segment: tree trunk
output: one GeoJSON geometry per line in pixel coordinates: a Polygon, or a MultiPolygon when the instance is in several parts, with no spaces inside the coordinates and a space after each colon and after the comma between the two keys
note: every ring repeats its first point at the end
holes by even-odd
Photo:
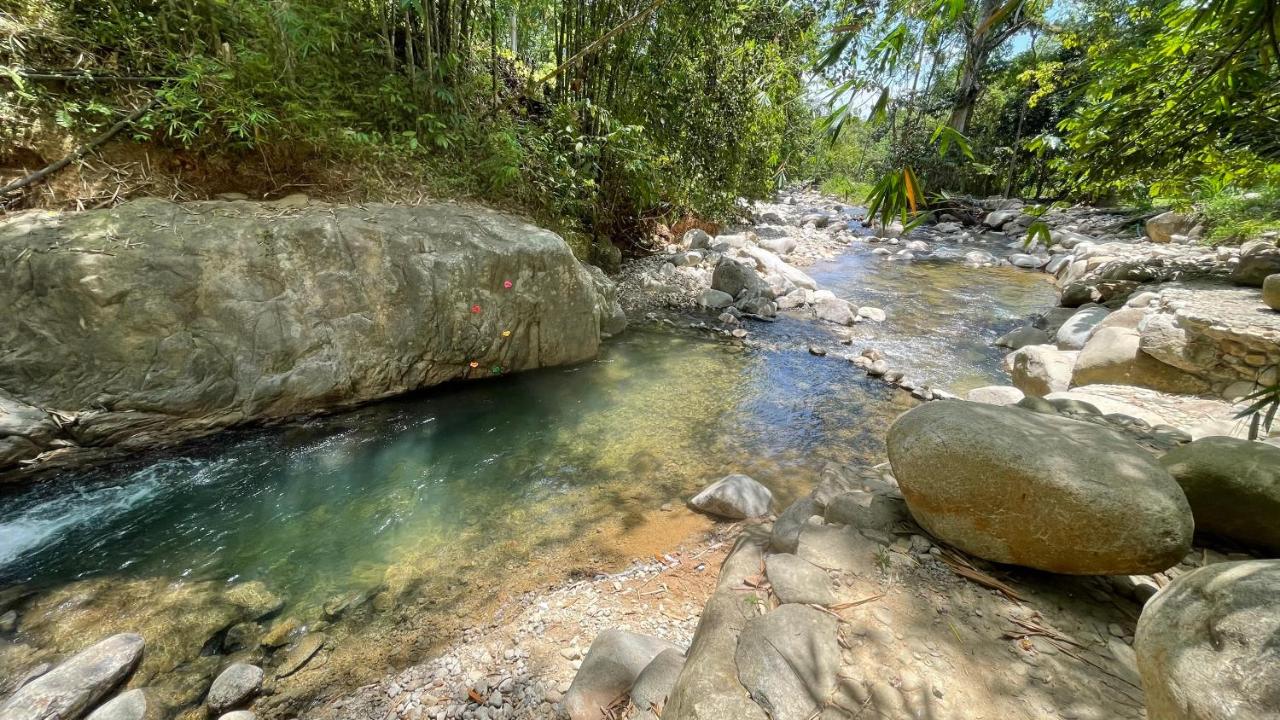
{"type": "Polygon", "coordinates": [[[980,74],[986,63],[989,51],[982,38],[971,39],[967,44],[962,72],[949,123],[959,133],[966,134],[968,125],[979,94],[979,80],[980,74]]]}
{"type": "Polygon", "coordinates": [[[493,102],[496,108],[498,99],[498,80],[497,57],[497,15],[496,0],[490,0],[490,28],[491,62],[491,71],[493,102]]]}
{"type": "Polygon", "coordinates": [[[416,90],[416,65],[413,38],[413,33],[410,13],[407,8],[404,13],[406,46],[405,50],[406,56],[406,64],[407,72],[411,88],[416,90]]]}

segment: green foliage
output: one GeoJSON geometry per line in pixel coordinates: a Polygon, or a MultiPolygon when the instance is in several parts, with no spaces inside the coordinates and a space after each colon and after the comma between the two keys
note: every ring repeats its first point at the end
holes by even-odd
{"type": "Polygon", "coordinates": [[[906,231],[920,224],[926,218],[926,214],[920,212],[925,206],[923,191],[918,179],[911,167],[905,167],[901,170],[888,173],[873,186],[867,197],[868,207],[867,217],[876,218],[882,226],[887,226],[896,219],[900,220],[906,231]]]}
{"type": "MultiPolygon", "coordinates": [[[[1235,416],[1240,419],[1248,418],[1251,422],[1249,440],[1257,440],[1262,432],[1269,433],[1280,407],[1280,380],[1267,384],[1260,380],[1255,383],[1255,389],[1242,400],[1250,404],[1235,416]]],[[[1273,377],[1280,376],[1280,365],[1271,365],[1260,370],[1259,378],[1268,373],[1273,377]]]]}
{"type": "Polygon", "coordinates": [[[1233,182],[1246,185],[1261,179],[1280,158],[1280,133],[1276,132],[1275,110],[1280,88],[1276,38],[1280,30],[1280,14],[1273,0],[1213,0],[1199,5],[1168,1],[1154,11],[1141,5],[1124,9],[1135,41],[1087,46],[1089,72],[1094,78],[1076,112],[1062,123],[1070,150],[1061,165],[1083,189],[1125,192],[1150,186],[1159,195],[1202,176],[1232,175],[1233,182]]]}
{"type": "Polygon", "coordinates": [[[1202,180],[1197,191],[1192,197],[1194,204],[1205,218],[1209,230],[1207,238],[1213,244],[1237,243],[1257,236],[1266,231],[1280,230],[1280,183],[1245,189],[1222,185],[1202,180]]]}
{"type": "MultiPolygon", "coordinates": [[[[376,192],[375,183],[420,182],[427,191],[471,195],[519,207],[566,234],[625,244],[646,235],[646,224],[690,211],[719,219],[733,213],[738,196],[760,196],[804,169],[813,140],[803,77],[814,42],[815,6],[778,0],[700,0],[662,5],[619,0],[532,0],[472,4],[438,0],[189,0],[15,0],[13,40],[0,46],[0,140],[18,141],[48,132],[44,117],[70,135],[94,134],[156,93],[160,103],[131,129],[133,139],[186,153],[224,157],[231,165],[267,157],[333,167],[376,192]],[[155,82],[33,82],[9,68],[72,68],[97,74],[163,78],[155,82]],[[642,22],[624,22],[647,6],[642,22]],[[511,47],[511,20],[515,19],[517,44],[511,47]]],[[[323,193],[325,177],[305,178],[323,193]]]]}

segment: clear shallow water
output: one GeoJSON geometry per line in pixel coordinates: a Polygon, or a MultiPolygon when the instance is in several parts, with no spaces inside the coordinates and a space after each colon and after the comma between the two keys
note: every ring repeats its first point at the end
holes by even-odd
{"type": "MultiPolygon", "coordinates": [[[[746,472],[770,486],[783,503],[812,484],[825,463],[881,462],[885,429],[912,401],[836,357],[813,358],[804,346],[832,329],[789,318],[750,327],[763,349],[746,349],[660,326],[631,330],[587,364],[446,387],[343,414],[284,427],[225,433],[199,444],[0,492],[0,594],[31,593],[20,605],[19,644],[0,648],[0,676],[21,671],[50,652],[66,652],[107,631],[139,630],[148,638],[147,671],[161,673],[192,667],[213,632],[227,625],[226,590],[254,580],[285,601],[280,613],[320,628],[324,601],[348,593],[373,598],[360,620],[325,632],[363,637],[371,646],[352,663],[390,655],[382,639],[396,633],[395,652],[430,641],[448,625],[436,616],[467,616],[520,577],[546,580],[624,563],[639,551],[631,533],[670,548],[692,527],[680,503],[705,483],[731,472],[746,472]],[[416,627],[413,643],[403,638],[406,624],[416,627]],[[655,509],[669,501],[678,509],[664,515],[655,509]]],[[[886,309],[889,322],[858,325],[856,346],[881,347],[895,366],[956,390],[998,379],[999,355],[988,341],[1053,298],[1043,275],[1008,269],[972,270],[956,263],[971,246],[940,250],[941,258],[908,264],[886,261],[863,246],[807,271],[843,298],[886,309]]]]}
{"type": "Polygon", "coordinates": [[[900,246],[862,244],[834,259],[805,269],[822,286],[860,306],[870,305],[887,311],[885,323],[862,323],[854,328],[855,346],[873,346],[884,352],[891,366],[905,370],[912,377],[929,380],[934,386],[960,392],[984,385],[1008,381],[999,366],[1005,351],[990,344],[1002,334],[1022,324],[1027,317],[1056,303],[1050,275],[1011,267],[973,268],[963,266],[965,252],[984,249],[1000,258],[1009,251],[994,240],[963,245],[931,243],[932,255],[907,263],[871,254],[876,246],[898,251],[900,246]]]}
{"type": "Polygon", "coordinates": [[[852,461],[877,448],[876,433],[890,406],[887,389],[861,379],[846,363],[816,363],[796,352],[751,353],[699,338],[641,330],[610,344],[597,362],[454,387],[292,427],[230,434],[161,458],[85,472],[4,496],[0,516],[0,572],[5,582],[54,583],[102,574],[157,575],[172,578],[267,581],[272,589],[298,599],[333,591],[361,563],[393,563],[404,547],[451,543],[471,533],[494,537],[537,536],[528,524],[572,525],[587,508],[573,494],[617,483],[659,504],[687,492],[696,482],[752,465],[786,485],[788,474],[815,474],[825,459],[852,461]]]}

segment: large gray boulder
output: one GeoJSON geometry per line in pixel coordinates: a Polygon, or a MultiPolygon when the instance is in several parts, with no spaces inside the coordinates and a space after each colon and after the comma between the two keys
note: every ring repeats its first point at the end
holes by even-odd
{"type": "Polygon", "coordinates": [[[1209,384],[1197,377],[1154,358],[1141,349],[1141,336],[1138,330],[1120,326],[1098,327],[1078,356],[1072,370],[1071,383],[1074,387],[1093,384],[1132,385],[1170,393],[1191,394],[1205,393],[1210,389],[1209,384]]]}
{"type": "Polygon", "coordinates": [[[706,513],[730,519],[740,519],[767,515],[772,499],[771,491],[750,477],[740,474],[732,474],[717,481],[700,492],[689,501],[691,506],[706,513]]]}
{"type": "Polygon", "coordinates": [[[4,720],[44,720],[55,716],[61,720],[76,720],[130,674],[142,656],[144,641],[140,635],[126,633],[112,636],[89,647],[19,689],[0,706],[0,717],[4,720]]]}
{"type": "Polygon", "coordinates": [[[1280,607],[1280,560],[1254,560],[1209,565],[1176,578],[1146,603],[1137,625],[1134,647],[1147,705],[1147,716],[1152,720],[1274,720],[1280,716],[1280,607]]]}
{"type": "Polygon", "coordinates": [[[679,652],[678,648],[664,640],[610,628],[600,633],[593,642],[563,701],[563,707],[570,720],[597,720],[603,716],[602,709],[606,709],[629,692],[641,673],[659,654],[669,650],[679,652]]]}
{"type": "Polygon", "coordinates": [[[1257,240],[1241,245],[1239,262],[1232,271],[1230,277],[1235,284],[1256,287],[1262,287],[1266,277],[1270,275],[1280,273],[1280,249],[1275,242],[1268,240],[1257,240]]]}
{"type": "Polygon", "coordinates": [[[467,204],[280,207],[248,202],[175,203],[147,198],[107,210],[78,213],[24,212],[0,221],[0,343],[6,350],[0,369],[0,393],[45,412],[61,414],[61,440],[84,446],[145,446],[248,421],[284,417],[382,398],[454,380],[584,361],[596,355],[603,333],[616,329],[621,314],[605,276],[579,263],[561,237],[507,214],[467,204]]]}
{"type": "Polygon", "coordinates": [[[753,267],[727,257],[722,257],[715,267],[712,277],[711,288],[726,293],[736,299],[751,298],[772,299],[773,295],[766,282],[760,276],[753,267]]]}
{"type": "Polygon", "coordinates": [[[817,290],[817,283],[807,274],[784,261],[773,252],[758,246],[747,245],[741,248],[741,252],[755,261],[758,270],[767,274],[776,274],[797,287],[812,290],[817,290]]]}
{"type": "Polygon", "coordinates": [[[1010,407],[953,401],[928,403],[903,414],[888,431],[887,447],[892,467],[913,518],[933,535],[981,558],[1067,574],[1144,574],[1164,570],[1180,561],[1191,546],[1192,514],[1181,489],[1147,452],[1117,432],[1092,423],[1010,407]]]}
{"type": "Polygon", "coordinates": [[[1170,451],[1159,461],[1184,490],[1193,513],[1197,531],[1226,538],[1275,554],[1280,554],[1280,448],[1264,443],[1226,437],[1205,437],[1170,451]]]}
{"type": "Polygon", "coordinates": [[[815,303],[814,310],[818,319],[831,323],[841,325],[853,325],[857,320],[857,308],[853,306],[846,300],[835,297],[823,297],[815,303]]]}

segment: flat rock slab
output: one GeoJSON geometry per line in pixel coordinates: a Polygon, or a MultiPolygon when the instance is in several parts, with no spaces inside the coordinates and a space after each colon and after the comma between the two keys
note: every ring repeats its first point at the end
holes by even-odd
{"type": "Polygon", "coordinates": [[[824,606],[836,604],[837,600],[831,577],[822,569],[793,554],[774,554],[766,557],[766,572],[774,593],[782,603],[815,604],[824,606]]]}
{"type": "Polygon", "coordinates": [[[801,531],[797,556],[822,569],[845,571],[864,578],[874,578],[878,570],[876,556],[881,546],[865,537],[855,529],[830,526],[808,526],[801,531]]]}
{"type": "Polygon", "coordinates": [[[295,673],[308,663],[313,657],[324,645],[328,637],[323,633],[309,633],[299,640],[288,652],[276,671],[276,677],[286,677],[295,673]]]}
{"type": "Polygon", "coordinates": [[[684,669],[678,677],[662,717],[680,720],[768,720],[768,716],[750,697],[737,678],[735,654],[740,634],[749,621],[757,616],[759,604],[751,602],[751,593],[740,592],[744,580],[758,574],[763,560],[763,548],[768,539],[743,538],[722,566],[716,590],[704,607],[694,636],[688,651],[684,669]]]}
{"type": "Polygon", "coordinates": [[[743,631],[735,654],[739,679],[758,705],[766,709],[773,720],[808,720],[824,703],[834,689],[841,658],[837,637],[837,621],[832,615],[807,606],[788,604],[749,622],[743,631]]]}
{"type": "Polygon", "coordinates": [[[144,641],[141,635],[127,633],[112,636],[82,651],[18,690],[0,708],[0,718],[7,720],[42,720],[55,716],[61,720],[75,720],[126,677],[137,664],[143,653],[144,641]]]}

